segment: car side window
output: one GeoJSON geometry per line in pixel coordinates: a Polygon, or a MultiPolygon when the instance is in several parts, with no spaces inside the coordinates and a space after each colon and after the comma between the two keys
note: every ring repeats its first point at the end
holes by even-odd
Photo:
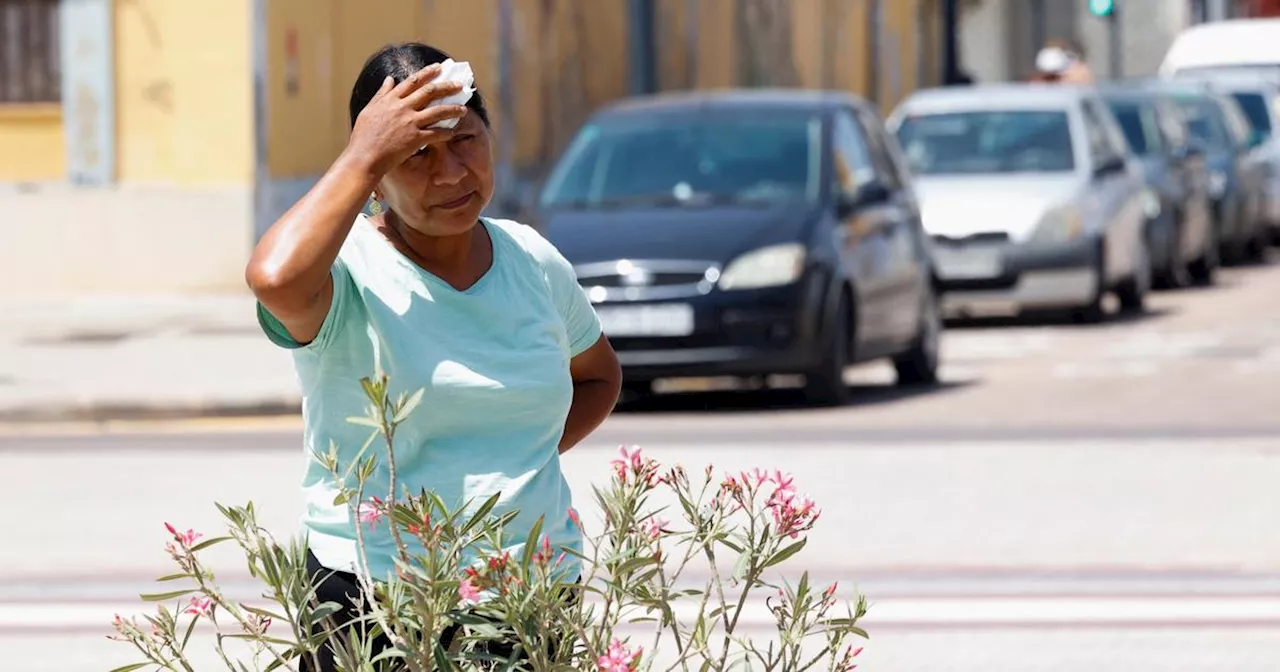
{"type": "Polygon", "coordinates": [[[1081,106],[1093,164],[1096,166],[1119,157],[1123,157],[1127,148],[1122,141],[1116,139],[1104,115],[1093,101],[1087,99],[1081,106]]]}
{"type": "Polygon", "coordinates": [[[1181,114],[1177,107],[1167,101],[1161,100],[1155,106],[1157,124],[1166,147],[1173,149],[1179,149],[1185,147],[1188,143],[1188,137],[1181,114]]]}
{"type": "Polygon", "coordinates": [[[871,162],[881,183],[893,192],[902,188],[905,180],[886,143],[886,135],[882,123],[876,118],[862,111],[858,116],[870,151],[871,162]]]}
{"type": "Polygon", "coordinates": [[[1236,147],[1244,147],[1248,146],[1251,131],[1247,120],[1234,99],[1224,98],[1218,101],[1223,114],[1223,120],[1232,141],[1236,147]]]}
{"type": "Polygon", "coordinates": [[[846,194],[854,194],[861,188],[875,179],[876,171],[871,162],[869,150],[853,118],[846,112],[836,113],[833,129],[833,174],[836,189],[846,194]]]}

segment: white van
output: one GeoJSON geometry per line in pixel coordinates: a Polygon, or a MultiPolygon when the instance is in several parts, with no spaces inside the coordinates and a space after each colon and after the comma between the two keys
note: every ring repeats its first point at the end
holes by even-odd
{"type": "Polygon", "coordinates": [[[1209,77],[1219,72],[1230,71],[1240,73],[1252,71],[1280,79],[1280,19],[1241,19],[1200,24],[1189,28],[1180,33],[1171,45],[1159,70],[1160,77],[1171,78],[1186,75],[1209,77]]]}

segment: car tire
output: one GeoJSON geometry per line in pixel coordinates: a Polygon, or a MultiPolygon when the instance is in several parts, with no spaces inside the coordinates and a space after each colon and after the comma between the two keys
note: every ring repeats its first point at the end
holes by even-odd
{"type": "Polygon", "coordinates": [[[926,288],[923,300],[923,308],[918,333],[910,349],[894,358],[897,384],[903,386],[933,385],[939,381],[938,373],[943,322],[940,303],[936,294],[932,288],[926,288]]]}
{"type": "Polygon", "coordinates": [[[1140,313],[1144,311],[1146,297],[1152,285],[1152,275],[1151,256],[1148,246],[1144,243],[1139,246],[1138,252],[1139,257],[1135,262],[1134,274],[1121,285],[1117,292],[1121,311],[1127,313],[1140,313]]]}
{"type": "Polygon", "coordinates": [[[1168,266],[1159,273],[1155,278],[1157,286],[1164,289],[1183,289],[1193,284],[1189,266],[1191,262],[1183,258],[1181,239],[1182,227],[1177,227],[1173,235],[1169,236],[1169,248],[1167,254],[1168,266]]]}
{"type": "Polygon", "coordinates": [[[1103,321],[1106,317],[1104,301],[1110,289],[1107,285],[1106,281],[1104,257],[1105,253],[1105,246],[1100,242],[1098,252],[1093,271],[1095,279],[1095,291],[1089,302],[1072,311],[1073,321],[1084,324],[1094,324],[1103,321]]]}
{"type": "Polygon", "coordinates": [[[1245,248],[1244,257],[1247,262],[1260,263],[1266,259],[1266,253],[1268,246],[1268,237],[1265,229],[1261,229],[1250,239],[1245,248]]]}
{"type": "Polygon", "coordinates": [[[844,373],[849,363],[849,352],[854,332],[854,318],[846,301],[842,300],[829,333],[821,361],[805,375],[804,393],[807,401],[812,404],[822,406],[843,406],[850,400],[851,393],[844,379],[844,373]]]}
{"type": "Polygon", "coordinates": [[[653,396],[653,381],[642,380],[640,381],[624,381],[620,392],[618,403],[623,404],[640,402],[653,396]]]}
{"type": "Polygon", "coordinates": [[[1214,285],[1217,269],[1221,266],[1219,234],[1215,223],[1210,223],[1208,235],[1208,239],[1205,243],[1205,248],[1201,255],[1188,266],[1193,285],[1204,287],[1214,285]]]}

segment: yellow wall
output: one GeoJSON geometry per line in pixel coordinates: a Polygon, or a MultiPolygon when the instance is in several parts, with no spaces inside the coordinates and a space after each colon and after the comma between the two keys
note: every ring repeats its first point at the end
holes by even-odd
{"type": "Polygon", "coordinates": [[[63,179],[65,172],[65,148],[61,109],[58,104],[30,104],[26,105],[0,105],[0,181],[54,181],[63,179]]]}
{"type": "MultiPolygon", "coordinates": [[[[596,107],[628,94],[627,5],[621,0],[558,0],[552,3],[524,0],[514,2],[515,56],[512,61],[517,114],[514,127],[507,128],[497,97],[498,51],[497,0],[272,0],[268,0],[267,151],[270,176],[276,179],[303,178],[321,173],[343,147],[350,129],[347,108],[350,88],[365,58],[384,43],[407,40],[424,41],[472,64],[498,133],[514,132],[514,158],[517,165],[536,165],[553,159],[587,115],[596,107]],[[295,64],[286,62],[285,35],[296,31],[298,56],[295,64]],[[296,94],[285,90],[291,64],[299,80],[296,94]]],[[[792,0],[792,43],[797,83],[806,87],[828,86],[869,96],[867,0],[792,0]],[[828,80],[822,78],[823,49],[830,49],[828,80]]],[[[659,48],[658,81],[661,89],[714,89],[742,85],[737,19],[739,0],[698,0],[696,70],[689,82],[684,34],[689,0],[657,0],[656,35],[659,48]]],[[[897,73],[897,87],[885,71],[881,71],[878,96],[885,111],[917,86],[915,0],[884,0],[885,49],[895,48],[897,73]]]]}
{"type": "Polygon", "coordinates": [[[115,24],[117,125],[117,179],[189,186],[251,183],[254,173],[251,28],[251,2],[245,0],[115,0],[115,24]]]}

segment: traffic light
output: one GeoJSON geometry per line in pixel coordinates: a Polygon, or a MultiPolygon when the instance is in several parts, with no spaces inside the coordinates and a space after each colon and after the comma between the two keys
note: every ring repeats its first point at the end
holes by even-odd
{"type": "Polygon", "coordinates": [[[1099,17],[1109,17],[1113,12],[1115,8],[1115,0],[1089,0],[1089,9],[1092,14],[1099,17]]]}

